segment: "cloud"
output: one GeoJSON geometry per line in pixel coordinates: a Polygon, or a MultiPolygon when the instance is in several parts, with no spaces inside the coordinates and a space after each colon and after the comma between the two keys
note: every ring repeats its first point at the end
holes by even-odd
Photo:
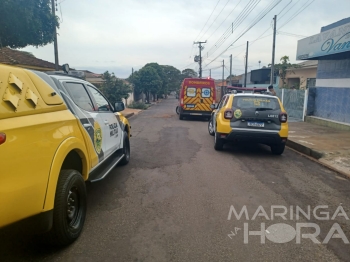
{"type": "MultiPolygon", "coordinates": [[[[59,59],[60,63],[68,63],[71,67],[88,68],[95,68],[99,73],[108,68],[121,77],[128,77],[132,68],[139,68],[149,62],[156,62],[160,64],[171,65],[181,70],[188,65],[197,71],[199,65],[193,62],[194,55],[198,54],[198,46],[192,43],[196,40],[208,40],[203,51],[204,69],[209,69],[219,66],[225,59],[225,64],[229,66],[229,57],[232,53],[234,63],[240,66],[235,73],[241,73],[244,68],[244,57],[246,49],[246,42],[249,41],[248,64],[252,70],[261,66],[271,64],[272,50],[272,17],[278,14],[277,27],[278,31],[307,36],[317,34],[321,27],[347,17],[350,9],[350,0],[339,0],[330,7],[329,1],[324,0],[313,1],[309,7],[304,6],[312,0],[298,1],[283,0],[241,38],[237,40],[240,35],[272,1],[263,0],[251,11],[234,32],[228,35],[224,41],[217,43],[219,39],[239,16],[247,2],[242,0],[233,12],[232,11],[238,2],[230,1],[225,8],[226,1],[220,2],[213,13],[216,1],[203,0],[199,1],[180,0],[174,1],[167,1],[155,0],[151,1],[135,0],[122,1],[106,0],[95,1],[89,0],[66,0],[60,5],[62,13],[57,12],[63,22],[60,26],[58,39],[59,59]],[[216,44],[222,45],[209,56],[208,52],[216,44]],[[253,42],[266,30],[265,37],[253,42]],[[233,46],[223,53],[233,42],[233,46]],[[304,10],[296,16],[298,10],[304,10]]],[[[275,63],[284,55],[289,56],[292,63],[301,61],[295,61],[298,37],[279,34],[276,37],[276,46],[275,63]]],[[[27,47],[23,50],[31,52],[37,57],[49,61],[54,61],[53,43],[41,48],[27,47]]],[[[222,69],[212,69],[212,73],[218,72],[222,69]]]]}

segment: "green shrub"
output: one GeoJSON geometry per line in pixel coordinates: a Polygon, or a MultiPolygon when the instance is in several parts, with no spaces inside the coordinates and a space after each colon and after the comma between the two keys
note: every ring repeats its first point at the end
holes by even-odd
{"type": "Polygon", "coordinates": [[[146,103],[140,102],[133,102],[127,107],[135,109],[140,109],[144,110],[148,108],[148,105],[144,104],[146,103]]]}

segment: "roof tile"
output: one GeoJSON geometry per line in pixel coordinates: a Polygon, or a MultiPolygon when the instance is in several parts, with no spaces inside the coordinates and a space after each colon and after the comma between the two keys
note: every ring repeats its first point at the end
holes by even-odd
{"type": "Polygon", "coordinates": [[[12,65],[16,65],[31,66],[54,70],[55,68],[55,64],[41,59],[39,59],[27,52],[12,49],[7,47],[2,47],[4,48],[0,48],[0,63],[12,65]]]}

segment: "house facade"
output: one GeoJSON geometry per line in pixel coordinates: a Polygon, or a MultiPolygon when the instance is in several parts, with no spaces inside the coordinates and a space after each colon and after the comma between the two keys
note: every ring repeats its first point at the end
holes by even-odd
{"type": "Polygon", "coordinates": [[[285,87],[286,88],[290,88],[294,86],[297,89],[305,89],[311,87],[315,87],[316,83],[316,79],[317,71],[318,60],[312,60],[308,61],[305,61],[301,63],[297,64],[297,67],[287,69],[286,71],[285,86],[284,86],[283,81],[281,78],[279,81],[279,86],[280,88],[285,87]]]}
{"type": "Polygon", "coordinates": [[[350,124],[350,41],[349,37],[350,33],[350,18],[346,18],[321,28],[321,32],[315,35],[299,40],[297,50],[297,60],[318,60],[315,87],[309,87],[307,115],[309,116],[342,123],[350,124]]]}

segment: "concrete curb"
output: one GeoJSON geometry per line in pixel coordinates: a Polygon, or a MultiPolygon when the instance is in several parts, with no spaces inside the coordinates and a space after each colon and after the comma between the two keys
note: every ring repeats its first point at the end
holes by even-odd
{"type": "Polygon", "coordinates": [[[133,112],[125,115],[124,114],[125,118],[129,118],[135,114],[133,112]]]}
{"type": "Polygon", "coordinates": [[[311,160],[341,175],[346,178],[350,179],[350,174],[328,163],[328,161],[321,159],[325,154],[322,152],[313,149],[301,144],[291,140],[287,140],[287,144],[286,145],[294,151],[295,151],[304,155],[311,160]]]}
{"type": "Polygon", "coordinates": [[[324,156],[324,153],[313,149],[309,147],[291,140],[287,140],[287,144],[286,145],[291,148],[304,154],[314,158],[318,160],[324,156]]]}

